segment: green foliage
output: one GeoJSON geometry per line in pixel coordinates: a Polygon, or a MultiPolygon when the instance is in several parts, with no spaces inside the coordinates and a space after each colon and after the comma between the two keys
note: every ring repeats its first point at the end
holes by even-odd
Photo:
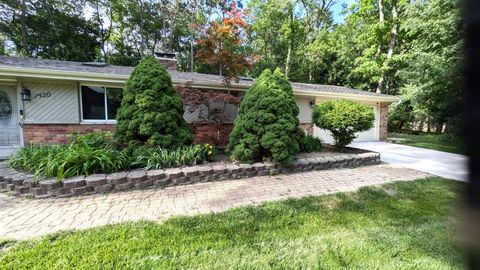
{"type": "Polygon", "coordinates": [[[0,252],[0,266],[5,269],[50,269],[54,270],[75,269],[440,269],[465,269],[464,252],[458,236],[458,220],[462,218],[462,213],[457,209],[463,204],[462,193],[466,183],[435,177],[415,181],[399,182],[386,185],[361,188],[359,191],[265,203],[260,205],[232,209],[225,212],[189,217],[180,217],[161,222],[136,222],[102,226],[79,231],[60,232],[39,238],[12,243],[0,252]]]}
{"type": "Polygon", "coordinates": [[[105,148],[110,147],[115,147],[114,142],[112,139],[112,132],[102,132],[98,133],[96,132],[92,132],[85,134],[81,135],[75,132],[70,135],[69,140],[70,144],[79,147],[105,148]]]}
{"type": "Polygon", "coordinates": [[[49,145],[27,146],[21,149],[18,154],[10,158],[10,165],[15,168],[21,169],[33,173],[37,176],[52,177],[56,177],[60,179],[78,175],[86,175],[98,173],[112,173],[127,168],[129,159],[125,151],[118,151],[106,137],[109,134],[101,134],[91,133],[83,137],[75,134],[68,145],[49,145]]]}
{"type": "Polygon", "coordinates": [[[163,149],[159,147],[153,148],[145,148],[135,153],[136,159],[133,164],[133,166],[144,168],[148,170],[153,169],[158,169],[183,166],[188,165],[196,165],[211,159],[214,154],[214,149],[212,145],[206,144],[194,145],[181,147],[174,149],[163,149]]]}
{"type": "Polygon", "coordinates": [[[404,130],[411,130],[415,117],[411,103],[409,100],[402,100],[401,103],[390,106],[388,116],[388,128],[389,132],[396,132],[404,130]]]}
{"type": "Polygon", "coordinates": [[[311,134],[307,134],[301,139],[300,144],[300,151],[303,152],[313,152],[320,151],[322,148],[322,141],[317,137],[312,136],[311,134]]]}
{"type": "Polygon", "coordinates": [[[373,109],[367,105],[349,100],[333,100],[324,102],[316,106],[313,112],[312,117],[315,124],[320,128],[330,131],[335,141],[336,148],[340,149],[344,149],[346,145],[350,144],[356,137],[355,133],[368,130],[373,127],[374,115],[373,109]]]}
{"type": "Polygon", "coordinates": [[[171,77],[163,66],[152,56],[146,56],[134,70],[130,78],[126,84],[121,105],[117,113],[117,122],[115,134],[115,138],[118,142],[125,143],[139,142],[144,143],[150,146],[159,146],[162,148],[173,148],[188,144],[192,142],[193,136],[190,128],[183,117],[184,112],[182,98],[175,90],[172,85],[171,77]]]}
{"type": "Polygon", "coordinates": [[[51,59],[78,61],[92,61],[96,60],[100,49],[99,34],[97,27],[95,23],[81,16],[82,12],[81,4],[77,1],[69,1],[63,0],[51,1],[20,1],[4,0],[0,5],[2,12],[0,19],[0,35],[3,35],[13,42],[18,55],[51,59]]]}
{"type": "Polygon", "coordinates": [[[402,55],[408,65],[399,72],[402,82],[401,93],[404,98],[411,100],[416,113],[427,116],[437,125],[443,124],[453,117],[458,117],[461,112],[463,95],[461,91],[463,54],[462,48],[463,40],[459,17],[461,2],[454,0],[433,0],[424,2],[416,2],[410,5],[407,10],[409,15],[402,27],[406,34],[409,45],[407,50],[402,55]]]}
{"type": "Polygon", "coordinates": [[[404,140],[394,140],[394,143],[403,144],[411,146],[424,148],[453,153],[461,154],[465,154],[464,141],[462,137],[457,134],[450,133],[436,134],[428,134],[422,133],[418,134],[396,133],[390,133],[388,137],[395,138],[400,138],[404,140]]]}
{"type": "Polygon", "coordinates": [[[240,105],[239,114],[235,122],[226,151],[231,155],[232,159],[250,163],[267,159],[271,159],[272,161],[287,164],[293,162],[293,157],[299,150],[299,142],[303,135],[303,131],[298,127],[299,121],[297,117],[299,110],[293,98],[293,94],[291,86],[285,77],[278,68],[273,74],[270,70],[265,70],[248,91],[240,105]]]}

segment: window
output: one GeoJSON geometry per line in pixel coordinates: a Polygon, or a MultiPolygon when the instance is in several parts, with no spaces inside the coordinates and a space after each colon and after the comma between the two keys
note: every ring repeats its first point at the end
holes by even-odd
{"type": "Polygon", "coordinates": [[[113,88],[98,86],[85,86],[87,85],[81,86],[82,120],[115,120],[117,110],[120,106],[122,98],[122,88],[113,88]]]}

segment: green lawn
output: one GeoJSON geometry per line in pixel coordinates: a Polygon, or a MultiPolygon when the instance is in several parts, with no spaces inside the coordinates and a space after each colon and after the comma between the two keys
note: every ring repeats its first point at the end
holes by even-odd
{"type": "Polygon", "coordinates": [[[0,255],[0,269],[223,269],[436,269],[463,269],[461,250],[456,239],[455,225],[459,217],[461,183],[437,178],[431,178],[413,182],[401,182],[378,187],[363,188],[355,193],[346,193],[263,204],[259,206],[234,209],[224,213],[171,219],[162,224],[143,222],[101,227],[83,231],[59,233],[34,241],[24,241],[16,243],[3,242],[0,255]]]}
{"type": "Polygon", "coordinates": [[[446,134],[419,134],[419,135],[400,133],[389,133],[389,137],[407,139],[404,141],[396,141],[395,143],[424,148],[436,150],[453,153],[464,154],[464,149],[461,138],[455,138],[450,135],[446,134]]]}

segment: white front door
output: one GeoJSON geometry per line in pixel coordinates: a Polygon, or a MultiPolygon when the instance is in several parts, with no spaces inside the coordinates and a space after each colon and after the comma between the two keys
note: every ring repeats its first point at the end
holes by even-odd
{"type": "Polygon", "coordinates": [[[16,147],[20,146],[20,133],[19,124],[18,113],[15,88],[6,86],[0,86],[0,159],[8,157],[13,151],[16,147]]]}

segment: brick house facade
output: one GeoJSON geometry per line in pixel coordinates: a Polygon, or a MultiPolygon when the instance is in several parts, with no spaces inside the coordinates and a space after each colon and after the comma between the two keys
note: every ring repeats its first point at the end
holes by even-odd
{"type": "MultiPolygon", "coordinates": [[[[109,65],[5,56],[0,56],[0,93],[4,100],[11,102],[11,115],[7,115],[7,121],[0,122],[0,158],[20,145],[50,143],[66,143],[69,133],[74,132],[82,134],[93,131],[113,131],[115,127],[115,117],[111,106],[118,106],[121,99],[121,92],[133,69],[132,67],[114,66],[109,65]],[[31,93],[27,99],[22,100],[22,93],[31,93]]],[[[385,140],[387,135],[388,105],[400,99],[394,96],[372,93],[339,86],[297,83],[291,82],[294,97],[300,110],[299,119],[302,128],[308,133],[318,137],[328,143],[329,136],[312,125],[311,116],[313,106],[322,100],[333,99],[350,99],[367,104],[375,109],[375,128],[359,136],[362,140],[385,140]]],[[[194,88],[229,92],[240,96],[244,94],[253,83],[253,79],[243,78],[226,86],[221,76],[176,71],[175,54],[157,54],[158,60],[167,67],[174,85],[190,84],[194,88]]],[[[203,124],[192,124],[196,142],[215,142],[222,146],[227,144],[228,136],[232,129],[232,122],[228,122],[219,130],[203,124]]],[[[195,123],[189,119],[185,119],[190,123],[195,123]]]]}

